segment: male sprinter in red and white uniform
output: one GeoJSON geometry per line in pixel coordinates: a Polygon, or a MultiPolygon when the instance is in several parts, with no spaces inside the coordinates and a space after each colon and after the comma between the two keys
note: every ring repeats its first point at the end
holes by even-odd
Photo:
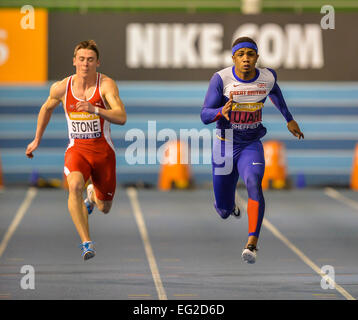
{"type": "Polygon", "coordinates": [[[68,208],[75,226],[81,239],[82,255],[85,261],[95,256],[95,251],[89,233],[88,216],[92,211],[95,204],[102,213],[109,213],[116,188],[116,163],[114,147],[110,135],[110,123],[124,125],[126,121],[126,113],[124,105],[119,96],[118,89],[114,80],[96,71],[99,64],[99,53],[96,43],[92,40],[79,42],[74,51],[73,64],[76,68],[75,74],[53,84],[48,98],[41,108],[39,113],[35,138],[27,147],[26,154],[28,158],[33,158],[33,152],[37,149],[54,109],[62,102],[66,115],[70,141],[65,156],[64,172],[69,186],[68,208]],[[91,177],[92,183],[87,188],[87,200],[82,200],[86,182],[91,177]]]}

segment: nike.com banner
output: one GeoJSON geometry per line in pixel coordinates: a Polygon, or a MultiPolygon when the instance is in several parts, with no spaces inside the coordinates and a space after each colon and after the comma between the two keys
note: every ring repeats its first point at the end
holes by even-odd
{"type": "Polygon", "coordinates": [[[257,42],[259,53],[258,66],[275,68],[278,72],[280,80],[312,81],[313,80],[358,81],[358,65],[356,61],[358,54],[358,42],[347,36],[352,34],[352,30],[358,29],[358,14],[335,13],[334,29],[322,29],[321,24],[322,14],[272,14],[250,15],[226,14],[140,14],[118,13],[89,13],[84,15],[58,12],[49,14],[49,80],[60,79],[74,72],[72,58],[75,45],[82,40],[94,39],[99,47],[101,64],[99,71],[117,80],[203,80],[208,81],[214,72],[232,64],[231,45],[238,36],[250,36],[257,42]]]}

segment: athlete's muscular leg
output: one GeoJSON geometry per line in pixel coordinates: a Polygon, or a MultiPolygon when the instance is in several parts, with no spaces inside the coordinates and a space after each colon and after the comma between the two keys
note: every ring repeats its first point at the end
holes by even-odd
{"type": "MultiPolygon", "coordinates": [[[[221,218],[226,219],[230,216],[233,211],[235,207],[235,196],[236,186],[239,178],[236,166],[234,165],[228,172],[222,170],[231,158],[231,163],[234,164],[233,155],[233,150],[226,150],[228,154],[227,157],[224,150],[225,142],[217,138],[214,142],[213,150],[212,167],[213,185],[215,200],[214,206],[221,218]],[[221,155],[221,160],[225,161],[221,164],[216,164],[214,156],[215,155],[221,155]]],[[[228,147],[232,148],[232,144],[228,147]]]]}
{"type": "Polygon", "coordinates": [[[213,185],[215,200],[214,206],[216,210],[223,219],[228,218],[233,211],[235,207],[235,195],[236,187],[238,179],[238,175],[236,171],[234,171],[228,175],[216,175],[214,172],[215,166],[213,163],[213,185]]]}
{"type": "Polygon", "coordinates": [[[110,211],[112,205],[112,201],[115,193],[116,183],[116,164],[115,153],[109,146],[108,149],[100,155],[96,156],[96,161],[92,164],[92,168],[91,176],[94,188],[94,190],[91,201],[95,203],[98,209],[102,212],[106,214],[110,211]]]}
{"type": "Polygon", "coordinates": [[[85,182],[82,173],[77,171],[73,171],[67,177],[69,189],[68,208],[72,218],[74,224],[80,237],[82,242],[91,241],[89,233],[88,217],[88,213],[83,200],[83,193],[85,186],[85,182]]]}
{"type": "Polygon", "coordinates": [[[248,208],[247,206],[249,234],[247,245],[252,244],[256,246],[258,241],[265,209],[265,203],[261,185],[265,167],[265,162],[263,148],[261,142],[257,141],[249,145],[242,150],[238,163],[238,170],[243,179],[247,189],[248,195],[248,208]]]}

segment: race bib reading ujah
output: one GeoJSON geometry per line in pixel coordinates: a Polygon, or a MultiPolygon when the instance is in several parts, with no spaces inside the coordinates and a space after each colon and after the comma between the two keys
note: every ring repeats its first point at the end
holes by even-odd
{"type": "Polygon", "coordinates": [[[97,138],[101,137],[101,130],[100,117],[94,114],[90,114],[86,112],[70,112],[69,115],[70,122],[69,123],[69,132],[70,138],[75,139],[90,139],[97,138]]]}
{"type": "Polygon", "coordinates": [[[237,129],[241,130],[248,129],[253,129],[259,126],[262,120],[262,113],[263,103],[259,102],[255,103],[233,103],[230,120],[233,129],[237,129]]]}

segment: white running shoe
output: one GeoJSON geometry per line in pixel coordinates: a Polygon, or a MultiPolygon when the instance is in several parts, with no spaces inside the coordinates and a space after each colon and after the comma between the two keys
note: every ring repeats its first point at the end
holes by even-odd
{"type": "Polygon", "coordinates": [[[249,264],[253,264],[256,262],[257,252],[258,250],[254,245],[250,244],[245,248],[244,249],[242,253],[242,257],[245,262],[249,264]]]}
{"type": "Polygon", "coordinates": [[[86,241],[88,242],[82,242],[84,243],[80,244],[80,247],[82,251],[81,257],[82,256],[84,260],[87,260],[93,258],[95,255],[95,250],[93,244],[95,243],[91,241],[86,241]]]}
{"type": "Polygon", "coordinates": [[[89,184],[87,187],[87,197],[84,201],[85,204],[87,208],[89,216],[91,214],[94,208],[95,205],[96,204],[89,199],[93,198],[94,188],[93,184],[89,184]]]}

